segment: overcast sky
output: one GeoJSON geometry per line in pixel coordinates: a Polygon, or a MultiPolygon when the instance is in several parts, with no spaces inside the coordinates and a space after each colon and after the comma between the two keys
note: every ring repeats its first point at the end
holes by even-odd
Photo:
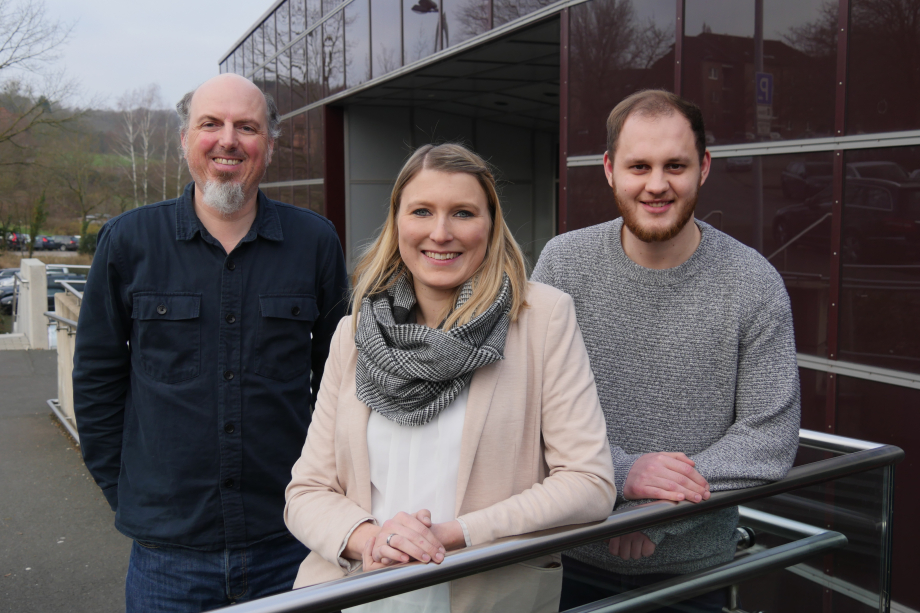
{"type": "Polygon", "coordinates": [[[60,62],[70,75],[78,79],[85,100],[97,98],[111,107],[125,91],[155,83],[161,85],[164,104],[172,106],[187,91],[219,72],[218,60],[271,5],[272,0],[112,0],[44,0],[49,16],[76,25],[60,62]]]}

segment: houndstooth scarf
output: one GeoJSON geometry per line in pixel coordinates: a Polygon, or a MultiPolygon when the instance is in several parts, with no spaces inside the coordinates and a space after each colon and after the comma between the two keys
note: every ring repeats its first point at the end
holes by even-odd
{"type": "MultiPolygon", "coordinates": [[[[447,331],[407,322],[417,301],[412,286],[406,274],[400,274],[399,280],[387,291],[363,298],[355,341],[358,351],[356,370],[357,398],[388,419],[402,425],[418,426],[428,423],[450,404],[470,381],[476,369],[502,359],[508,329],[512,295],[510,280],[506,274],[498,296],[488,309],[463,325],[447,331]]],[[[472,281],[468,280],[462,287],[454,308],[460,308],[472,295],[472,281]]]]}

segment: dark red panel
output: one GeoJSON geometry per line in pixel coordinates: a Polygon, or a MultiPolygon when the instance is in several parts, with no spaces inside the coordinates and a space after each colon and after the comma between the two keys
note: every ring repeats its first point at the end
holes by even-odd
{"type": "Polygon", "coordinates": [[[344,123],[344,110],[339,107],[324,106],[324,141],[325,146],[323,171],[324,183],[324,215],[335,225],[342,246],[346,244],[345,182],[344,123]]]}

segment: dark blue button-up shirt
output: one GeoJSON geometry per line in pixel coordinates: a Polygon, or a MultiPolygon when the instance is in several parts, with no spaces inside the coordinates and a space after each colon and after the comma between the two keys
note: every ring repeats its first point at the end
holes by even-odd
{"type": "Polygon", "coordinates": [[[193,205],[194,184],[190,184],[181,198],[135,209],[108,222],[99,234],[98,247],[86,285],[77,331],[74,364],[74,401],[82,452],[87,466],[116,513],[116,527],[127,536],[144,541],[207,550],[242,547],[287,533],[283,521],[284,489],[290,479],[290,469],[301,453],[310,419],[310,405],[318,388],[333,332],[346,307],[346,275],[341,247],[332,224],[314,212],[273,201],[259,193],[257,215],[247,235],[229,255],[197,218],[193,205]]]}

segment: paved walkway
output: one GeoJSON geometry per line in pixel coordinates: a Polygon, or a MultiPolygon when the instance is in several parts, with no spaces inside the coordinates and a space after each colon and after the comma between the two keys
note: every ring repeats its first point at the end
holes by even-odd
{"type": "Polygon", "coordinates": [[[124,610],[124,579],[131,542],[113,528],[114,516],[83,464],[79,449],[53,418],[46,401],[57,396],[56,351],[1,351],[0,356],[0,612],[31,613],[62,612],[112,613],[124,610]]]}

